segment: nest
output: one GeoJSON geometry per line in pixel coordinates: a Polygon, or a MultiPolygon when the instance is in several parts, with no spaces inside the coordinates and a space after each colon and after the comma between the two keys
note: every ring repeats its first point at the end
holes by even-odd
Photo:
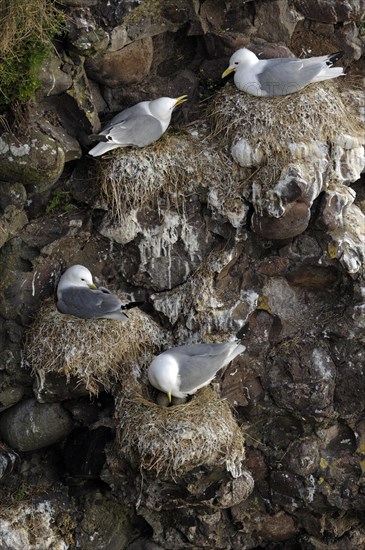
{"type": "Polygon", "coordinates": [[[165,201],[170,200],[177,204],[175,196],[183,196],[191,193],[202,187],[211,187],[214,182],[229,194],[229,181],[231,177],[230,167],[233,162],[210,144],[204,144],[203,136],[198,140],[187,134],[174,135],[169,133],[148,148],[130,150],[121,148],[116,150],[107,162],[100,163],[101,197],[103,206],[112,213],[112,217],[120,222],[125,214],[144,205],[155,207],[162,196],[165,201]]]}
{"type": "Polygon", "coordinates": [[[278,151],[282,152],[290,143],[309,142],[325,142],[337,139],[339,133],[358,136],[362,140],[364,128],[361,124],[359,114],[353,105],[353,97],[342,94],[338,85],[332,82],[321,82],[296,93],[285,96],[270,98],[259,98],[240,92],[234,86],[226,86],[217,95],[215,104],[210,115],[214,135],[219,137],[221,141],[229,145],[242,138],[246,138],[253,146],[259,145],[267,158],[278,151]]]}
{"type": "Polygon", "coordinates": [[[215,391],[209,386],[198,391],[188,403],[167,408],[156,405],[152,400],[152,389],[147,380],[138,380],[125,370],[122,381],[121,394],[117,400],[116,409],[117,443],[118,453],[125,458],[134,466],[151,472],[166,479],[174,479],[200,466],[213,467],[224,467],[234,477],[239,477],[242,472],[242,462],[244,458],[244,436],[234,417],[227,401],[221,399],[215,391]]]}
{"type": "Polygon", "coordinates": [[[234,148],[240,146],[244,152],[241,174],[242,180],[250,182],[250,187],[256,183],[270,188],[278,179],[284,166],[292,162],[312,162],[314,157],[320,159],[331,156],[330,145],[336,144],[340,134],[352,137],[354,142],[362,143],[364,130],[360,117],[360,110],[355,101],[359,93],[355,88],[349,93],[345,90],[341,91],[341,83],[322,82],[285,97],[259,98],[240,92],[233,86],[226,86],[217,95],[209,116],[212,128],[212,139],[217,140],[227,155],[234,154],[234,148]]]}
{"type": "Polygon", "coordinates": [[[128,367],[138,370],[142,365],[149,364],[154,354],[161,348],[169,344],[168,336],[151,318],[136,308],[128,312],[129,320],[124,323],[119,321],[106,319],[82,319],[58,313],[53,300],[47,300],[40,309],[27,334],[25,349],[25,357],[33,370],[39,373],[54,373],[66,375],[68,382],[72,376],[91,393],[96,394],[102,389],[109,390],[119,378],[122,370],[128,367]]]}

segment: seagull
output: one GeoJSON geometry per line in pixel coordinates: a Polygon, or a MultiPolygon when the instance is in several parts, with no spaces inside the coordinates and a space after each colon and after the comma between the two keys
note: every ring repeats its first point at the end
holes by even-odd
{"type": "Polygon", "coordinates": [[[247,349],[242,345],[236,342],[227,342],[225,343],[212,343],[208,344],[204,343],[180,346],[168,350],[155,357],[148,369],[148,377],[152,386],[161,391],[167,394],[170,404],[173,397],[183,398],[193,394],[199,389],[209,384],[214,378],[217,372],[231,362],[235,357],[247,349]]]}
{"type": "Polygon", "coordinates": [[[124,110],[113,118],[108,124],[99,134],[89,136],[100,141],[98,144],[89,151],[89,155],[96,157],[102,155],[108,151],[120,147],[134,146],[141,147],[148,146],[160,138],[167,129],[170,123],[173,110],[177,106],[188,100],[188,96],[184,95],[177,98],[163,97],[150,101],[144,101],[124,110]]]}
{"type": "Polygon", "coordinates": [[[141,305],[144,302],[137,302],[123,303],[118,297],[105,288],[96,286],[93,282],[92,274],[87,268],[81,265],[73,265],[64,272],[60,279],[57,289],[57,308],[61,313],[84,319],[99,318],[112,319],[122,321],[127,321],[128,317],[124,311],[141,305]]]}
{"type": "Polygon", "coordinates": [[[251,51],[245,48],[241,48],[232,55],[229,62],[229,67],[222,73],[222,78],[233,72],[235,85],[240,90],[254,96],[267,97],[284,96],[298,91],[311,83],[334,78],[344,74],[342,67],[333,68],[332,64],[342,56],[342,52],[322,56],[303,59],[295,58],[278,58],[261,60],[251,51]]]}

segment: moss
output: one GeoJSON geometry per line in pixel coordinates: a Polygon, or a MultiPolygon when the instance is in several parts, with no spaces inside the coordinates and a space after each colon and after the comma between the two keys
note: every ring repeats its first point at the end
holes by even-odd
{"type": "Polygon", "coordinates": [[[42,64],[52,50],[52,39],[63,32],[64,26],[64,13],[56,7],[53,1],[45,0],[12,0],[12,2],[4,2],[1,8],[2,35],[0,39],[0,105],[7,105],[17,100],[23,103],[30,99],[34,98],[35,92],[39,85],[38,75],[42,64]]]}
{"type": "Polygon", "coordinates": [[[358,29],[360,37],[361,36],[365,36],[365,21],[356,21],[356,25],[358,29]]]}
{"type": "Polygon", "coordinates": [[[72,199],[71,193],[59,189],[54,192],[50,201],[46,208],[46,212],[47,214],[55,212],[69,212],[77,208],[71,203],[72,199]]]}

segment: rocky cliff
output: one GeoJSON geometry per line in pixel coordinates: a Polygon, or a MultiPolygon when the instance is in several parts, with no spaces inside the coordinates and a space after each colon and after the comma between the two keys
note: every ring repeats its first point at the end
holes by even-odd
{"type": "Polygon", "coordinates": [[[0,545],[2,549],[164,550],[195,549],[237,550],[258,548],[353,549],[365,547],[365,334],[365,190],[361,174],[365,168],[364,59],[364,0],[282,0],[127,0],[63,0],[50,18],[63,20],[34,77],[35,96],[28,101],[5,88],[5,57],[0,64],[1,123],[0,146],[0,545]],[[260,98],[248,96],[220,77],[233,51],[245,45],[262,58],[321,55],[341,50],[345,76],[284,97],[260,98]],[[199,391],[188,403],[167,408],[158,405],[145,373],[154,354],[182,343],[226,341],[238,337],[247,348],[209,387],[199,391]],[[89,157],[90,139],[114,114],[140,101],[185,94],[190,98],[174,113],[171,125],[159,141],[143,149],[119,148],[97,159],[89,157]],[[86,265],[99,281],[122,297],[145,302],[130,313],[128,322],[76,319],[56,312],[55,293],[60,274],[73,263],[86,265]]]}

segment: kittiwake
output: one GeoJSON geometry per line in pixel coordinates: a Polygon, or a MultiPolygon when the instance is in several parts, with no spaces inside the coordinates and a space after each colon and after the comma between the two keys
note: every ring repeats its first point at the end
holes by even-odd
{"type": "Polygon", "coordinates": [[[309,84],[338,77],[344,74],[342,67],[333,68],[332,64],[342,56],[342,52],[322,56],[303,59],[295,58],[288,58],[260,59],[251,51],[245,48],[241,48],[232,55],[229,62],[229,67],[222,73],[222,78],[233,72],[235,85],[240,90],[254,96],[269,97],[282,96],[297,92],[309,84]]]}
{"type": "Polygon", "coordinates": [[[73,265],[64,272],[60,279],[57,289],[57,308],[61,313],[71,315],[82,319],[97,318],[104,318],[125,321],[129,318],[124,311],[142,304],[144,302],[134,302],[124,303],[114,294],[102,287],[98,288],[93,282],[92,274],[87,268],[81,265],[73,265]]]}
{"type": "Polygon", "coordinates": [[[184,95],[177,98],[163,97],[150,101],[144,101],[124,110],[113,118],[99,134],[90,137],[101,142],[90,150],[89,154],[94,157],[102,155],[108,151],[120,147],[134,146],[141,147],[148,146],[160,138],[169,126],[174,108],[187,100],[187,96],[184,95]]]}
{"type": "Polygon", "coordinates": [[[237,342],[228,342],[224,343],[205,343],[179,346],[166,351],[154,358],[148,370],[148,377],[151,384],[157,389],[167,394],[169,401],[171,402],[172,396],[180,398],[186,397],[193,394],[199,389],[209,384],[214,378],[218,370],[224,367],[245,350],[245,347],[237,342]]]}

